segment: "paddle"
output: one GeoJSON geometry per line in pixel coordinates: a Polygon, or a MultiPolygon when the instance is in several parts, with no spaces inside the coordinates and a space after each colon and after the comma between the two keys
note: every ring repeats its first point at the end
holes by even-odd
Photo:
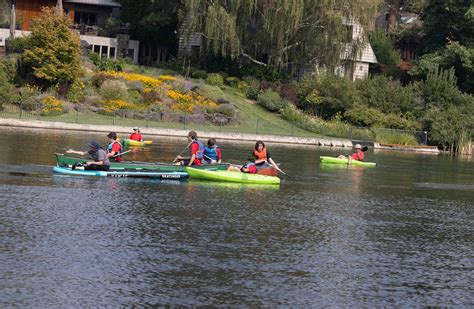
{"type": "Polygon", "coordinates": [[[126,150],[128,151],[123,151],[125,152],[118,153],[113,156],[109,157],[109,159],[112,158],[125,154],[132,151],[133,150],[126,150]]]}
{"type": "Polygon", "coordinates": [[[191,141],[176,157],[171,163],[175,163],[184,151],[186,151],[193,142],[194,141],[191,141]]]}

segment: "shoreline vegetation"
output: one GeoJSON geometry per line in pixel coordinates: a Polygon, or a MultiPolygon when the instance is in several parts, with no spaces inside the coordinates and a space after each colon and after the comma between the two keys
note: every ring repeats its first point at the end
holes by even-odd
{"type": "Polygon", "coordinates": [[[96,54],[81,50],[77,36],[69,30],[70,20],[57,10],[45,8],[40,18],[34,19],[31,36],[15,39],[9,43],[13,52],[0,60],[0,117],[54,121],[69,123],[155,127],[167,129],[181,129],[192,128],[200,131],[282,135],[295,137],[336,138],[371,141],[384,144],[414,145],[427,144],[439,146],[453,154],[472,149],[472,131],[469,126],[472,115],[473,97],[456,89],[455,72],[436,68],[429,72],[425,80],[404,86],[387,76],[379,75],[356,81],[326,73],[305,77],[298,81],[285,79],[271,81],[257,78],[258,74],[246,76],[230,76],[225,72],[212,73],[180,65],[179,61],[168,65],[175,70],[137,66],[124,59],[101,58],[96,54]]]}

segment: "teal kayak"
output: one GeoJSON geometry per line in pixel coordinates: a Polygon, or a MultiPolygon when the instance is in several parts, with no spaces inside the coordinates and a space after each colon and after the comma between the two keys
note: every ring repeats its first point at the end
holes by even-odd
{"type": "Polygon", "coordinates": [[[184,179],[189,177],[188,173],[184,172],[168,172],[152,171],[122,170],[97,171],[91,170],[73,170],[70,168],[54,166],[53,171],[56,173],[68,175],[87,176],[109,177],[132,178],[143,178],[164,179],[168,179],[179,180],[184,179]]]}
{"type": "MultiPolygon", "coordinates": [[[[348,164],[348,160],[347,158],[343,159],[340,159],[336,157],[320,156],[320,162],[322,163],[335,164],[348,164]]],[[[375,162],[369,162],[353,160],[351,162],[352,167],[353,166],[373,167],[377,166],[375,162]]]]}
{"type": "Polygon", "coordinates": [[[247,183],[262,184],[280,184],[280,178],[273,176],[267,176],[263,175],[246,173],[230,171],[213,171],[203,170],[187,167],[187,171],[192,179],[193,178],[207,180],[225,182],[247,183]]]}

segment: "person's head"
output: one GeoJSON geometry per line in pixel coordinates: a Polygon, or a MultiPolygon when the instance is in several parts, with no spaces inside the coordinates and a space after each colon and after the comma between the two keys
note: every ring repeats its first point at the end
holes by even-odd
{"type": "Polygon", "coordinates": [[[355,149],[358,151],[362,149],[360,148],[362,148],[360,144],[356,144],[355,147],[355,149]]]}
{"type": "Polygon", "coordinates": [[[194,131],[190,131],[187,136],[188,140],[196,140],[197,138],[197,133],[194,131]]]}
{"type": "Polygon", "coordinates": [[[134,133],[139,133],[140,132],[140,128],[136,127],[133,128],[134,133]]]}
{"type": "Polygon", "coordinates": [[[88,145],[89,146],[91,150],[97,151],[100,147],[100,145],[97,141],[93,140],[89,142],[88,145]]]}
{"type": "Polygon", "coordinates": [[[114,132],[110,132],[107,136],[109,139],[116,140],[117,138],[117,134],[114,132]]]}
{"type": "Polygon", "coordinates": [[[216,145],[216,140],[214,138],[210,138],[207,143],[209,147],[212,147],[216,145]]]}
{"type": "Polygon", "coordinates": [[[265,145],[263,141],[257,141],[255,145],[255,150],[260,151],[262,151],[265,147],[265,145]]]}

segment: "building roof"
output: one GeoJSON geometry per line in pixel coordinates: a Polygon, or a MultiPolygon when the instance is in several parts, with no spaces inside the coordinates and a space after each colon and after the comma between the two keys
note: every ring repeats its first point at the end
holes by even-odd
{"type": "Polygon", "coordinates": [[[349,60],[353,60],[361,62],[372,63],[378,63],[377,59],[369,42],[367,42],[367,43],[363,49],[361,50],[359,55],[354,59],[352,58],[351,53],[352,49],[350,44],[347,44],[344,51],[342,52],[341,59],[349,60]]]}
{"type": "Polygon", "coordinates": [[[117,7],[121,7],[121,5],[119,3],[115,2],[112,0],[63,0],[65,4],[66,3],[71,3],[84,4],[100,6],[117,7]]]}

